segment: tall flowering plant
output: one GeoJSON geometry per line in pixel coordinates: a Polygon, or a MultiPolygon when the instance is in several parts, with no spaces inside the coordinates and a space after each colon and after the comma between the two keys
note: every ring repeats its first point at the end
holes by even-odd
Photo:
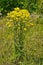
{"type": "Polygon", "coordinates": [[[14,42],[15,48],[16,58],[20,59],[21,62],[23,59],[23,55],[24,55],[23,51],[23,47],[25,38],[25,34],[28,30],[29,24],[30,12],[29,14],[28,10],[22,9],[20,9],[17,7],[18,8],[14,8],[14,10],[7,14],[7,18],[11,21],[7,22],[7,25],[10,27],[12,27],[12,21],[14,25],[13,27],[14,29],[14,42]]]}

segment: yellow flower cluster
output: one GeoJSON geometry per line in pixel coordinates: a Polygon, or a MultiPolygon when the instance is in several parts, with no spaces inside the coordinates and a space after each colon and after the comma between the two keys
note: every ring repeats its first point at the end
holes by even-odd
{"type": "Polygon", "coordinates": [[[28,30],[26,29],[28,28],[24,28],[24,31],[28,30]]]}
{"type": "Polygon", "coordinates": [[[30,16],[30,12],[29,14],[28,10],[23,9],[19,9],[18,7],[16,8],[14,8],[14,10],[7,14],[7,17],[13,18],[14,20],[19,21],[19,19],[27,19],[25,20],[29,19],[30,16]]]}
{"type": "Polygon", "coordinates": [[[18,8],[14,8],[14,10],[9,13],[7,13],[7,16],[9,20],[6,24],[8,27],[13,27],[13,22],[14,24],[15,29],[16,28],[16,26],[19,31],[22,24],[22,26],[24,31],[27,31],[28,27],[33,26],[35,25],[33,23],[29,23],[30,13],[29,14],[28,10],[24,9],[21,9],[17,7],[18,8]],[[20,22],[21,22],[21,23],[20,24],[20,22]]]}
{"type": "Polygon", "coordinates": [[[8,21],[7,23],[6,21],[6,26],[11,27],[12,27],[13,22],[8,21]]]}

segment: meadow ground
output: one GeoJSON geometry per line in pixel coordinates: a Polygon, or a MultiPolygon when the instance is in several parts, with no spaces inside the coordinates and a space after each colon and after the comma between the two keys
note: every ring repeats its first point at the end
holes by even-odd
{"type": "MultiPolygon", "coordinates": [[[[43,65],[43,16],[39,15],[33,15],[35,14],[31,15],[30,23],[31,21],[33,24],[34,25],[30,26],[28,30],[25,34],[24,46],[23,50],[25,54],[24,60],[22,64],[19,59],[19,64],[20,65],[43,65]]],[[[18,65],[18,64],[13,64],[15,63],[11,62],[15,60],[15,55],[16,57],[15,53],[14,40],[14,34],[13,29],[6,27],[5,23],[7,23],[3,21],[3,18],[0,18],[0,65],[18,65]]]]}

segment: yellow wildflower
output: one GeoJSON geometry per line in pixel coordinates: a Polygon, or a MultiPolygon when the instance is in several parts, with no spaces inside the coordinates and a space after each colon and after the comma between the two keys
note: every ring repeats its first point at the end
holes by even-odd
{"type": "Polygon", "coordinates": [[[19,21],[19,18],[16,18],[16,21],[19,21]]]}
{"type": "Polygon", "coordinates": [[[28,28],[24,28],[24,31],[28,30],[26,29],[28,28]]]}
{"type": "Polygon", "coordinates": [[[22,9],[21,10],[17,7],[18,8],[14,8],[14,11],[11,11],[10,14],[9,12],[7,16],[13,20],[11,20],[9,21],[16,20],[14,21],[19,21],[21,18],[22,22],[25,20],[27,21],[30,17],[30,12],[29,14],[28,10],[22,9]]]}
{"type": "Polygon", "coordinates": [[[18,6],[17,8],[14,8],[15,11],[19,11],[20,10],[18,6]]]}
{"type": "Polygon", "coordinates": [[[11,27],[13,25],[9,24],[8,27],[11,27]]]}
{"type": "Polygon", "coordinates": [[[6,24],[9,28],[10,26],[11,28],[12,24],[11,22],[7,22],[6,24]]]}
{"type": "Polygon", "coordinates": [[[8,22],[5,24],[8,25],[10,23],[8,22]]]}
{"type": "Polygon", "coordinates": [[[11,15],[12,18],[14,18],[14,15],[11,15]]]}

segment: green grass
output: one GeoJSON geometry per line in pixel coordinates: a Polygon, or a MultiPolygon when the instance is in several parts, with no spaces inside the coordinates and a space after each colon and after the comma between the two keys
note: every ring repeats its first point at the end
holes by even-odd
{"type": "Polygon", "coordinates": [[[39,17],[41,18],[38,18],[32,17],[30,21],[31,22],[35,25],[31,27],[30,26],[27,32],[25,33],[25,37],[23,50],[24,54],[23,59],[24,59],[22,63],[20,60],[18,62],[16,59],[15,49],[14,42],[14,33],[12,28],[10,28],[6,27],[5,23],[7,22],[2,20],[4,19],[1,20],[0,18],[0,65],[18,65],[17,63],[19,63],[19,65],[39,65],[43,65],[43,18],[39,17]],[[16,61],[16,63],[15,64],[12,62],[15,62],[16,61]]]}

